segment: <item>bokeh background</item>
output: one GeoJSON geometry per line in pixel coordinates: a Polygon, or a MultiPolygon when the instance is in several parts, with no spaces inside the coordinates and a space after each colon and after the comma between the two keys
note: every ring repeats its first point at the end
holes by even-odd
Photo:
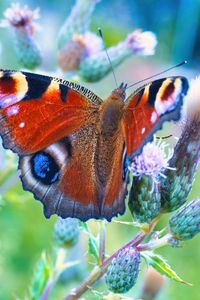
{"type": "MultiPolygon", "coordinates": [[[[92,31],[97,32],[98,26],[102,28],[107,46],[112,45],[124,38],[130,32],[137,28],[154,31],[157,36],[158,44],[155,56],[141,57],[137,56],[130,58],[116,69],[116,75],[119,81],[125,81],[132,83],[178,63],[183,60],[187,60],[188,64],[169,73],[171,75],[181,74],[189,78],[193,78],[200,73],[200,1],[172,0],[165,1],[153,0],[132,0],[128,1],[122,0],[102,0],[96,7],[92,20],[92,31]]],[[[16,170],[7,182],[2,182],[1,177],[5,169],[7,156],[1,149],[0,166],[1,197],[0,208],[0,300],[18,299],[24,299],[28,291],[36,264],[44,249],[51,253],[52,247],[53,224],[56,218],[52,217],[49,221],[44,218],[41,204],[33,199],[29,193],[22,190],[21,185],[16,179],[16,170]]],[[[164,256],[182,278],[194,284],[192,288],[169,280],[159,296],[159,300],[177,299],[186,300],[198,300],[200,293],[200,235],[192,240],[184,243],[181,248],[176,249],[168,247],[156,251],[164,256]]],[[[69,0],[41,0],[35,1],[28,0],[24,1],[17,1],[21,4],[27,4],[32,8],[40,7],[41,17],[39,21],[41,29],[36,35],[43,51],[44,57],[43,64],[38,71],[44,71],[53,74],[57,71],[57,61],[56,36],[59,29],[75,1],[69,0]]],[[[13,47],[13,38],[11,33],[8,29],[0,28],[0,68],[19,69],[13,47]]],[[[58,283],[49,299],[61,299],[61,295],[65,294],[66,290],[76,285],[88,272],[87,268],[69,270],[58,283]]],[[[127,241],[133,234],[129,227],[112,223],[108,225],[107,250],[110,253],[127,241]]],[[[112,76],[109,75],[98,83],[90,84],[84,84],[100,96],[104,97],[110,93],[114,85],[112,76]]],[[[189,199],[200,196],[200,174],[198,174],[189,199]]],[[[140,272],[139,281],[129,294],[135,297],[139,296],[144,274],[140,272]]],[[[3,18],[3,12],[13,1],[0,0],[0,19],[3,18]]],[[[77,252],[85,253],[76,249],[68,254],[73,258],[77,252]]],[[[120,220],[132,220],[128,212],[120,220]]],[[[84,249],[85,243],[84,237],[78,247],[84,249]]],[[[166,223],[167,216],[160,222],[160,227],[166,223]]],[[[86,299],[94,299],[94,296],[86,295],[86,299]]],[[[174,127],[167,127],[168,133],[174,127]]],[[[142,269],[146,270],[146,265],[142,264],[142,269]]],[[[14,163],[16,158],[12,158],[14,163]]]]}

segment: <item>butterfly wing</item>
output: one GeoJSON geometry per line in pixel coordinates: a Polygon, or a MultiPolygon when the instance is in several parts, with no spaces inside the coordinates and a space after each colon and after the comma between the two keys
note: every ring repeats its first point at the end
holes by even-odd
{"type": "Polygon", "coordinates": [[[127,154],[130,158],[140,153],[143,145],[152,140],[154,132],[161,128],[164,121],[177,120],[180,118],[180,112],[183,98],[186,94],[188,89],[188,82],[186,78],[182,77],[172,77],[168,78],[160,79],[148,84],[140,89],[130,96],[128,98],[125,105],[125,112],[122,121],[122,130],[124,135],[127,154]]]}
{"type": "Polygon", "coordinates": [[[10,149],[19,154],[24,154],[33,153],[45,148],[51,144],[82,127],[95,121],[96,116],[101,100],[94,94],[87,89],[76,84],[65,81],[59,79],[46,76],[23,72],[9,71],[0,71],[0,134],[3,139],[4,147],[10,149]]]}
{"type": "Polygon", "coordinates": [[[40,200],[44,206],[44,213],[47,218],[53,214],[57,214],[64,218],[69,217],[75,217],[85,221],[91,218],[106,218],[109,222],[113,216],[124,212],[124,196],[126,192],[126,180],[121,177],[123,142],[122,137],[118,137],[114,144],[109,143],[110,146],[103,145],[95,123],[79,130],[75,133],[62,139],[43,150],[30,155],[21,156],[19,166],[21,170],[21,179],[25,190],[29,190],[34,194],[35,198],[40,200]],[[111,149],[114,149],[114,155],[112,154],[111,149]]]}
{"type": "Polygon", "coordinates": [[[63,217],[75,217],[85,220],[92,218],[105,218],[109,221],[115,215],[124,212],[124,196],[126,192],[126,174],[122,179],[123,158],[124,140],[122,134],[118,134],[111,140],[107,138],[103,139],[98,130],[99,108],[102,101],[90,91],[76,84],[54,78],[23,72],[0,71],[0,133],[3,139],[4,146],[19,154],[19,168],[24,189],[32,192],[37,200],[41,200],[44,206],[44,212],[47,217],[55,213],[63,217]]]}

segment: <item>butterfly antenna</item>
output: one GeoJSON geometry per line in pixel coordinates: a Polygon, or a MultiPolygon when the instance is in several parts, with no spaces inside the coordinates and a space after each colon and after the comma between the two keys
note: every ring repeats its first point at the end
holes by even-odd
{"type": "Polygon", "coordinates": [[[182,62],[165,70],[154,75],[146,78],[137,82],[132,84],[125,89],[128,89],[133,86],[145,81],[160,75],[169,71],[176,68],[181,66],[188,63],[186,62],[188,61],[182,61],[182,62]]]}
{"type": "Polygon", "coordinates": [[[115,74],[113,66],[108,53],[105,42],[101,28],[98,28],[98,31],[101,38],[103,42],[104,48],[105,51],[108,59],[109,63],[110,64],[114,79],[116,86],[117,88],[118,86],[118,85],[115,74]]]}

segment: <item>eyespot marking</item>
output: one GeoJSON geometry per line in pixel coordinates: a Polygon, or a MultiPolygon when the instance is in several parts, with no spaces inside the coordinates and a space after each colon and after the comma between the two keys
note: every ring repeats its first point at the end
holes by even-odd
{"type": "Polygon", "coordinates": [[[33,157],[32,155],[31,161],[30,159],[32,173],[34,177],[40,181],[45,185],[49,185],[55,183],[59,178],[59,167],[57,163],[52,156],[47,153],[43,151],[39,151],[41,152],[37,152],[33,157]]]}

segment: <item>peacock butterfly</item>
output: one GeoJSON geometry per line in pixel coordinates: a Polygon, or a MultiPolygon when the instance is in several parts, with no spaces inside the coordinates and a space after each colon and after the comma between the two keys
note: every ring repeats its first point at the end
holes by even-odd
{"type": "Polygon", "coordinates": [[[44,213],[47,218],[53,214],[57,214],[64,218],[69,217],[75,217],[85,221],[91,218],[104,218],[109,221],[118,214],[123,214],[125,210],[125,199],[128,174],[127,161],[141,152],[143,146],[151,140],[156,130],[160,129],[164,121],[176,120],[180,119],[180,111],[184,95],[186,95],[188,88],[188,80],[183,77],[173,77],[156,80],[142,87],[132,94],[125,100],[126,85],[122,83],[119,88],[115,89],[107,99],[103,101],[88,89],[75,83],[51,77],[24,72],[0,70],[0,134],[3,140],[4,147],[11,150],[19,155],[19,168],[21,172],[20,176],[24,189],[32,192],[44,205],[44,213]]]}

